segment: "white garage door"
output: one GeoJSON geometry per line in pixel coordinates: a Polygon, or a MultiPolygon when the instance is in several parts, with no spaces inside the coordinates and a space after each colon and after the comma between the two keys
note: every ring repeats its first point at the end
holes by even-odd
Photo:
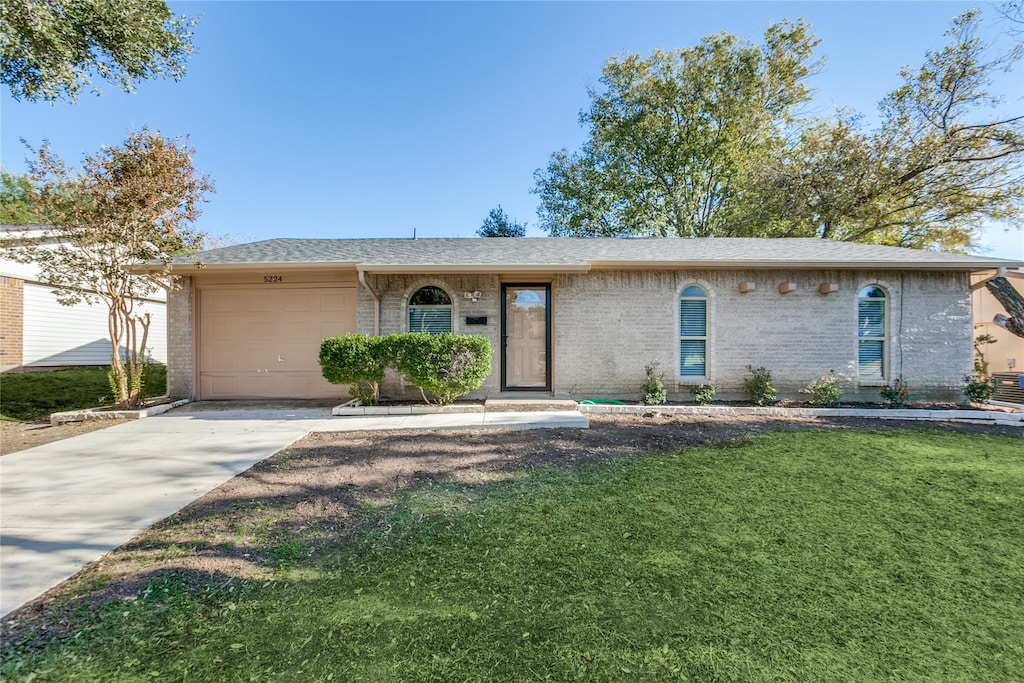
{"type": "Polygon", "coordinates": [[[200,398],[206,400],[256,398],[336,398],[347,394],[345,387],[330,384],[323,379],[318,361],[320,343],[325,338],[356,331],[356,291],[354,287],[312,288],[297,289],[200,289],[199,362],[200,398]]]}

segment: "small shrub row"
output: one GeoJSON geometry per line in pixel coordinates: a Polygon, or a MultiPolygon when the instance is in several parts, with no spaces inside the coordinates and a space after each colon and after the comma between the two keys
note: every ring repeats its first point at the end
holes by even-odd
{"type": "Polygon", "coordinates": [[[433,335],[428,333],[415,332],[373,336],[352,334],[325,339],[322,343],[319,358],[324,378],[333,383],[350,385],[350,394],[370,406],[380,401],[380,385],[388,368],[397,372],[409,383],[419,388],[425,402],[431,403],[428,393],[440,405],[450,404],[457,398],[478,388],[490,373],[492,352],[490,341],[487,337],[446,333],[433,335]]]}
{"type": "MultiPolygon", "coordinates": [[[[841,379],[833,369],[827,374],[810,383],[799,392],[811,395],[810,402],[814,407],[839,407],[843,394],[841,379]]],[[[748,365],[749,377],[744,380],[745,389],[754,404],[760,406],[774,405],[777,401],[777,394],[770,371],[763,366],[758,368],[748,365]]],[[[653,361],[645,366],[646,375],[641,392],[641,404],[646,405],[661,405],[667,400],[667,391],[664,384],[664,372],[657,372],[659,361],[653,361]]],[[[965,376],[963,394],[971,401],[985,403],[991,399],[995,390],[995,380],[984,373],[984,369],[976,363],[973,374],[965,376]]],[[[879,393],[888,408],[902,408],[906,403],[912,389],[900,376],[882,386],[879,393]]],[[[694,402],[701,405],[711,403],[716,395],[715,384],[700,384],[689,387],[689,391],[694,402]]]]}

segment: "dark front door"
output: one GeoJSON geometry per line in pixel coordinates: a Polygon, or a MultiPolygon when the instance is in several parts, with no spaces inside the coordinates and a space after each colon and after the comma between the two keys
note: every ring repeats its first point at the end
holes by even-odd
{"type": "Polygon", "coordinates": [[[550,390],[550,285],[545,284],[523,285],[504,284],[502,288],[502,390],[550,390]]]}

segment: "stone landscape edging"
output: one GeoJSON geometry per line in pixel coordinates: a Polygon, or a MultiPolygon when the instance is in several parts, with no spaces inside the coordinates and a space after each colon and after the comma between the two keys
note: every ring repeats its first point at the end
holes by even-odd
{"type": "Polygon", "coordinates": [[[84,409],[80,410],[58,412],[50,415],[49,419],[51,426],[58,426],[65,423],[95,420],[141,419],[163,413],[190,402],[187,398],[175,401],[132,410],[114,410],[109,407],[84,409]]]}
{"type": "Polygon", "coordinates": [[[1024,413],[1009,413],[983,410],[923,409],[819,408],[806,407],[794,408],[770,406],[688,406],[663,405],[655,406],[631,405],[598,405],[579,405],[578,410],[585,414],[636,414],[653,413],[673,415],[696,415],[719,416],[744,415],[783,417],[845,417],[904,420],[950,421],[985,423],[1024,427],[1024,413]]]}
{"type": "Polygon", "coordinates": [[[364,417],[394,415],[445,414],[478,413],[486,412],[485,407],[480,404],[424,405],[369,406],[354,406],[350,402],[332,408],[332,415],[348,417],[353,416],[364,417]]]}

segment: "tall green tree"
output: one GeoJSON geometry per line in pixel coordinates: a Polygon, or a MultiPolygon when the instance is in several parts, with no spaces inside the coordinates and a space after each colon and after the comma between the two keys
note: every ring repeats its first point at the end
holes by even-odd
{"type": "Polygon", "coordinates": [[[16,100],[55,102],[62,99],[75,101],[82,88],[91,84],[93,76],[99,76],[129,93],[140,80],[160,77],[181,78],[184,74],[188,55],[194,51],[191,29],[195,20],[174,15],[161,0],[4,0],[0,21],[0,75],[16,100]]]}
{"type": "Polygon", "coordinates": [[[36,224],[45,222],[43,216],[38,212],[33,203],[32,196],[33,187],[31,180],[26,173],[18,174],[0,170],[0,223],[7,224],[36,224]]]}
{"type": "Polygon", "coordinates": [[[601,236],[628,235],[703,236],[719,234],[728,228],[722,219],[746,167],[772,155],[784,143],[787,130],[794,121],[796,108],[811,97],[805,80],[817,69],[811,55],[817,43],[803,22],[782,22],[769,26],[760,45],[724,33],[708,37],[695,47],[610,59],[603,68],[600,89],[590,90],[591,107],[580,114],[580,123],[589,131],[587,140],[579,152],[560,151],[553,154],[546,168],[535,172],[541,226],[552,235],[601,236]]]}
{"type": "Polygon", "coordinates": [[[947,35],[949,42],[943,49],[926,53],[922,67],[902,70],[903,84],[885,97],[880,104],[881,123],[874,129],[866,129],[861,118],[844,114],[806,126],[796,145],[780,151],[771,162],[754,169],[733,220],[738,231],[755,235],[810,236],[920,248],[964,251],[972,247],[980,229],[991,222],[1012,224],[1020,219],[1024,202],[1024,121],[1019,100],[1005,104],[989,85],[1002,72],[1009,71],[1021,56],[1021,47],[995,55],[979,36],[979,13],[972,11],[957,17],[947,35]]]}
{"type": "Polygon", "coordinates": [[[80,171],[70,167],[44,144],[29,161],[34,205],[47,216],[49,224],[41,241],[24,241],[8,235],[1,245],[6,256],[18,261],[38,264],[41,278],[55,287],[54,294],[61,305],[102,304],[108,308],[108,326],[111,345],[111,383],[118,407],[137,407],[142,403],[150,315],[139,311],[139,303],[159,289],[173,288],[169,262],[176,255],[198,249],[204,236],[191,227],[200,214],[200,204],[213,189],[211,181],[193,167],[194,151],[184,139],[169,139],[145,128],[131,133],[123,144],[84,157],[80,171]]]}
{"type": "Polygon", "coordinates": [[[477,235],[481,237],[525,237],[526,231],[526,225],[518,222],[507,216],[500,205],[496,208],[491,210],[483,222],[482,226],[477,230],[477,235]]]}

